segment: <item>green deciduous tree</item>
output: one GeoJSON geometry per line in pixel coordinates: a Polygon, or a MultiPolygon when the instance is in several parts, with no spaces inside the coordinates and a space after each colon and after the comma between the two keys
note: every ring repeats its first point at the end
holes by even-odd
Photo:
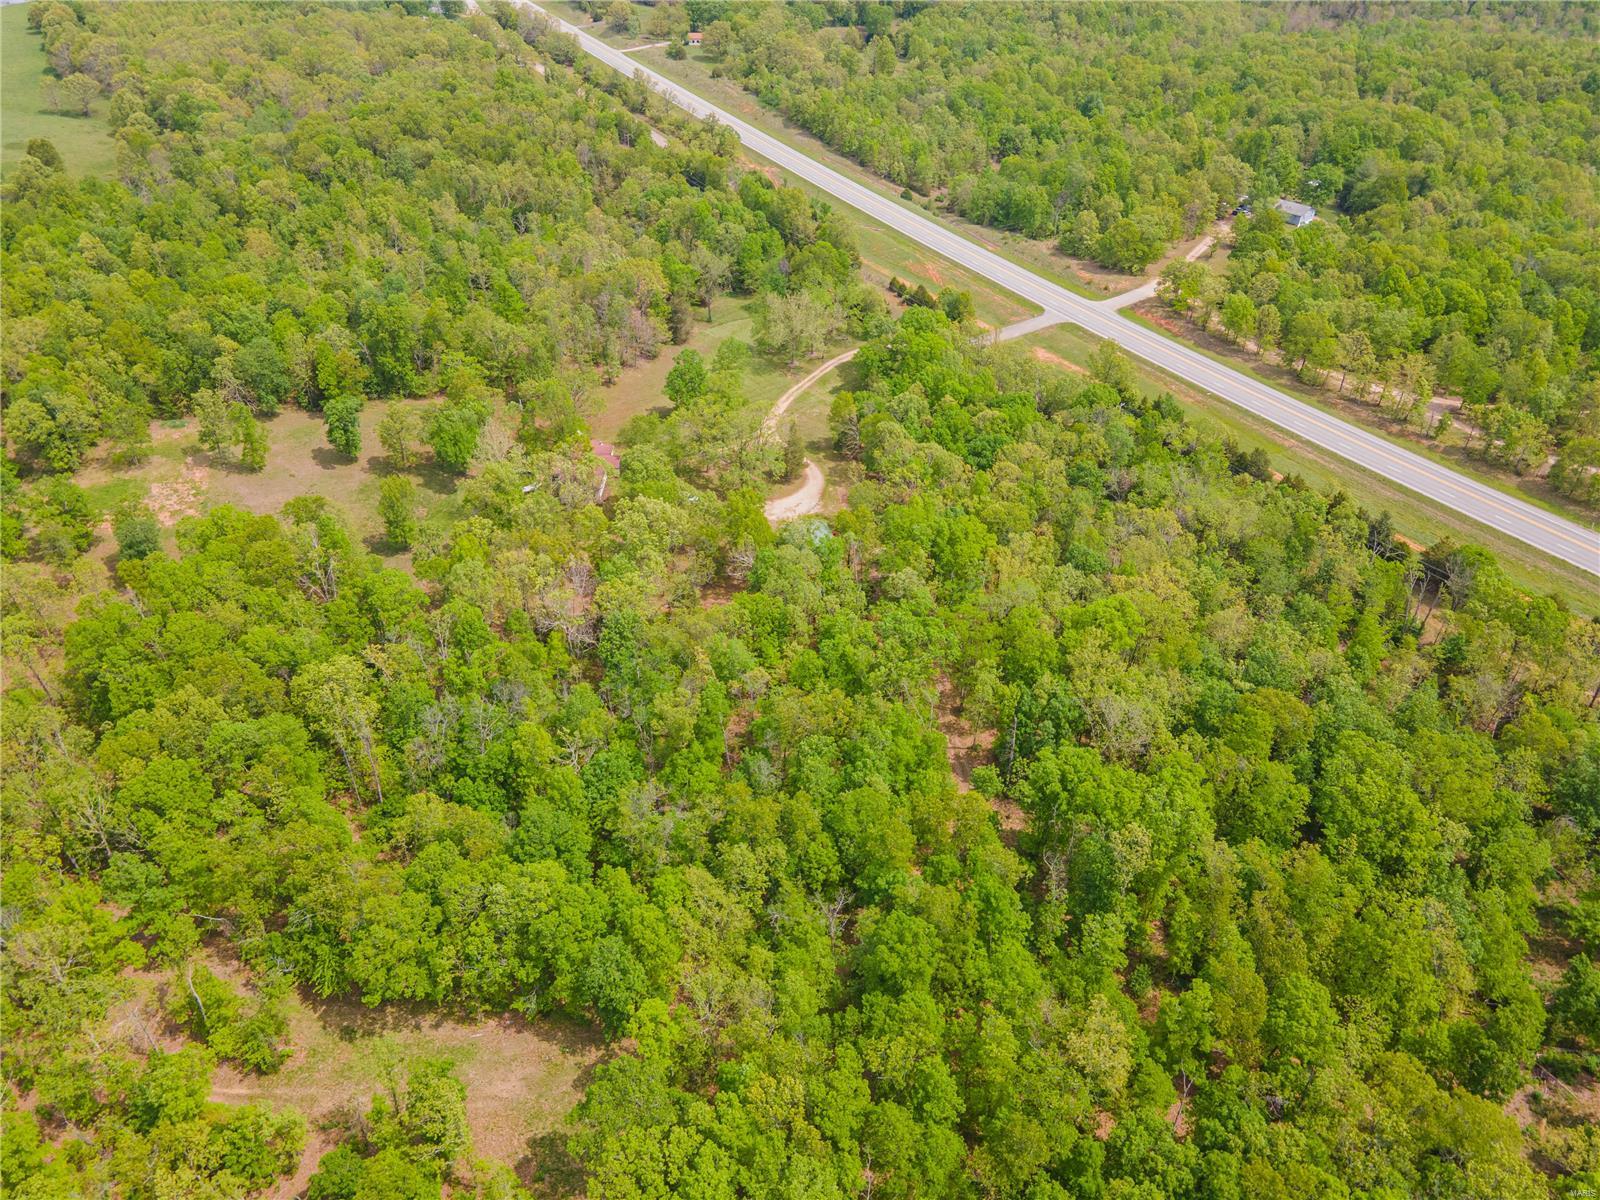
{"type": "Polygon", "coordinates": [[[417,443],[421,436],[421,423],[415,410],[399,402],[391,404],[378,424],[377,431],[379,441],[394,466],[400,469],[408,469],[416,464],[418,457],[417,443]]]}
{"type": "Polygon", "coordinates": [[[120,556],[126,559],[142,558],[160,549],[161,529],[155,518],[143,506],[129,506],[120,511],[114,523],[113,530],[120,556]]]}
{"type": "Polygon", "coordinates": [[[348,394],[329,398],[323,403],[328,442],[332,447],[348,457],[355,458],[359,456],[361,447],[361,433],[360,420],[364,402],[360,396],[348,394]]]}
{"type": "Polygon", "coordinates": [[[380,516],[383,520],[386,539],[393,545],[402,548],[408,548],[416,534],[416,487],[406,476],[392,475],[385,477],[380,487],[378,507],[380,516]]]}
{"type": "Polygon", "coordinates": [[[792,365],[803,358],[813,357],[838,336],[843,316],[835,303],[804,291],[789,295],[775,294],[767,296],[757,314],[756,341],[763,351],[792,365]]]}
{"type": "Polygon", "coordinates": [[[693,350],[686,350],[681,353],[668,373],[665,382],[665,391],[668,398],[675,406],[683,406],[691,403],[705,394],[709,377],[704,361],[699,353],[693,350]]]}
{"type": "Polygon", "coordinates": [[[470,465],[476,452],[483,421],[478,409],[466,404],[447,403],[432,413],[427,426],[427,437],[438,462],[448,469],[457,473],[464,473],[470,465]]]}

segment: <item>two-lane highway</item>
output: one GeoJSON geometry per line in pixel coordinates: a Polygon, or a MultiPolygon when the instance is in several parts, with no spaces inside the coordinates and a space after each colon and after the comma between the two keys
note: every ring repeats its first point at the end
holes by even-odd
{"type": "Polygon", "coordinates": [[[1301,440],[1331,451],[1408,489],[1593,574],[1600,575],[1600,534],[1443,466],[1340,419],[1121,316],[1115,307],[1086,299],[874,191],[714,105],[571,24],[544,13],[554,26],[576,38],[585,52],[623,74],[645,80],[668,99],[697,117],[713,119],[733,130],[748,148],[843,202],[1045,310],[1044,324],[1051,318],[1073,322],[1095,336],[1109,339],[1137,356],[1276,425],[1301,440]]]}

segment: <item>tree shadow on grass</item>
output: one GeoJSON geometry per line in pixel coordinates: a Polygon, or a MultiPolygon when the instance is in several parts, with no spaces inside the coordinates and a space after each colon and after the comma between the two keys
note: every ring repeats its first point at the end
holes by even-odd
{"type": "Polygon", "coordinates": [[[439,464],[433,460],[429,459],[421,462],[410,470],[421,488],[436,495],[443,496],[454,494],[466,477],[439,464]]]}
{"type": "Polygon", "coordinates": [[[320,467],[325,470],[330,470],[355,465],[360,461],[330,446],[315,447],[311,452],[311,458],[320,467]]]}
{"type": "Polygon", "coordinates": [[[405,553],[414,547],[411,543],[403,544],[393,541],[385,533],[376,533],[367,536],[361,540],[368,551],[381,557],[387,558],[392,557],[405,553]]]}
{"type": "Polygon", "coordinates": [[[342,1040],[351,1041],[390,1033],[423,1031],[448,1024],[500,1025],[521,1031],[531,1030],[569,1055],[589,1055],[604,1045],[604,1039],[597,1029],[577,1019],[560,1015],[540,1016],[531,1021],[516,1011],[498,1012],[472,1011],[451,1006],[393,1003],[367,1007],[354,992],[323,998],[303,984],[297,989],[305,1006],[314,1012],[323,1026],[342,1040]]]}
{"type": "Polygon", "coordinates": [[[401,465],[389,454],[376,454],[368,457],[363,464],[365,470],[375,476],[410,475],[421,489],[440,496],[452,495],[465,477],[444,467],[431,457],[424,457],[408,466],[401,465]]]}
{"type": "Polygon", "coordinates": [[[520,1183],[541,1200],[553,1200],[582,1195],[585,1179],[583,1165],[567,1148],[568,1133],[552,1131],[532,1136],[526,1144],[527,1152],[513,1167],[520,1183]]]}

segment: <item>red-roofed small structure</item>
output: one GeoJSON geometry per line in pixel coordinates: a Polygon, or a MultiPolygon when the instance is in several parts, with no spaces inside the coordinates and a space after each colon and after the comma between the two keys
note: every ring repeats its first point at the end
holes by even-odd
{"type": "Polygon", "coordinates": [[[591,438],[591,451],[604,464],[597,473],[599,477],[597,488],[596,503],[602,502],[605,498],[611,472],[620,472],[620,456],[615,446],[611,443],[591,438]]]}
{"type": "Polygon", "coordinates": [[[614,470],[620,469],[620,458],[616,447],[611,443],[594,439],[591,439],[591,448],[593,453],[614,470]]]}

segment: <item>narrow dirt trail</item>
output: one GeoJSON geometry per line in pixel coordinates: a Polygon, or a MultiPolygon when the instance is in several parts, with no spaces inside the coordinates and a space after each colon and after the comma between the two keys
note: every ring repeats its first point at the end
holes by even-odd
{"type": "Polygon", "coordinates": [[[855,347],[825,362],[784,392],[775,402],[763,424],[763,430],[769,433],[775,432],[779,421],[792,402],[830,371],[852,360],[860,348],[855,347]]]}
{"type": "MultiPolygon", "coordinates": [[[[769,500],[764,507],[766,518],[773,524],[814,513],[820,508],[826,485],[824,473],[814,461],[808,458],[805,463],[801,486],[791,493],[769,500]]],[[[769,435],[776,434],[782,416],[796,399],[830,372],[853,359],[860,348],[855,347],[824,362],[787,390],[777,399],[763,423],[763,431],[769,435]]],[[[997,341],[1009,340],[1060,323],[1063,318],[1053,313],[1043,313],[1002,328],[995,335],[997,341]]],[[[1065,360],[1056,360],[1069,367],[1065,360]]],[[[1035,350],[1041,357],[1045,352],[1035,350]]]]}
{"type": "MultiPolygon", "coordinates": [[[[765,517],[773,524],[811,514],[820,508],[826,485],[824,473],[814,461],[808,458],[804,462],[801,486],[792,493],[769,500],[764,507],[765,517]]],[[[828,373],[854,358],[859,348],[855,347],[823,363],[783,393],[776,401],[763,423],[763,430],[768,434],[775,434],[782,416],[796,399],[828,373]]]]}

